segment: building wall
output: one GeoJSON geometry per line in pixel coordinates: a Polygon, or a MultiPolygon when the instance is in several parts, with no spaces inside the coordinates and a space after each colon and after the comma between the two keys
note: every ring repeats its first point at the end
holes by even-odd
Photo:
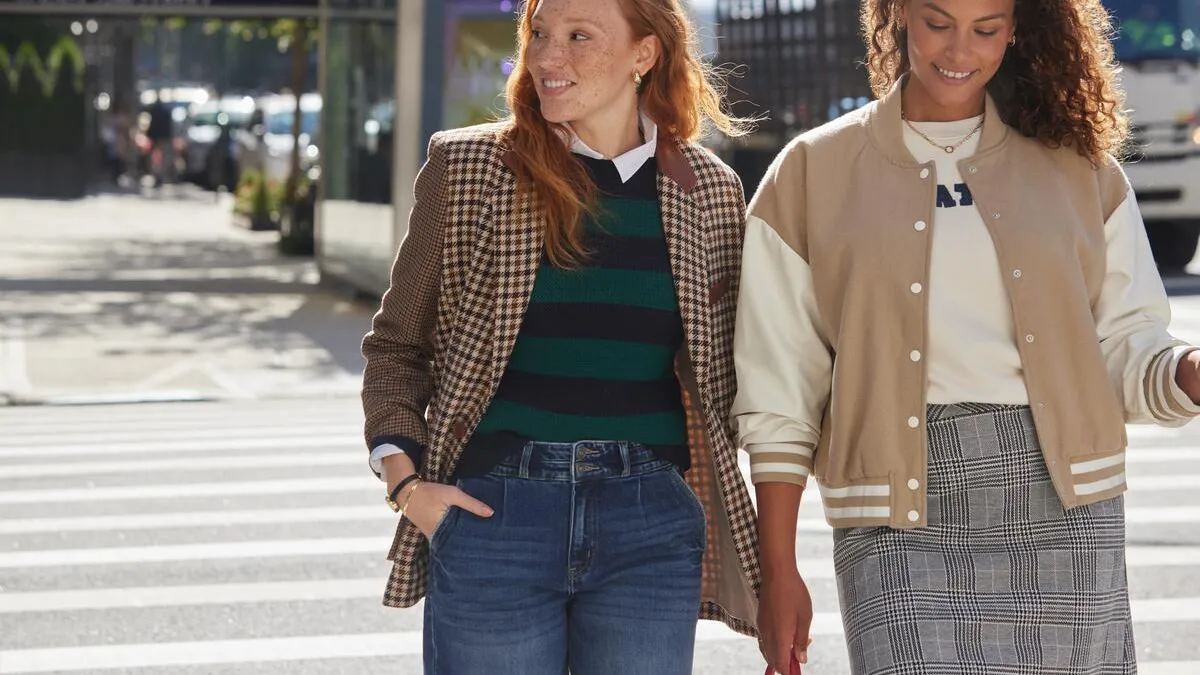
{"type": "Polygon", "coordinates": [[[871,97],[864,65],[865,47],[859,32],[859,0],[715,0],[719,51],[718,62],[742,65],[744,75],[733,82],[744,101],[734,108],[740,115],[766,114],[756,133],[746,141],[733,144],[726,153],[749,191],[753,191],[773,156],[793,137],[867,103],[871,97]]]}

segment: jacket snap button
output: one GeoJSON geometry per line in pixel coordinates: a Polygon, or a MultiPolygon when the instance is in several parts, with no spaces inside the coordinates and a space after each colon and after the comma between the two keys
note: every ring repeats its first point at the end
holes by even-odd
{"type": "Polygon", "coordinates": [[[465,438],[467,434],[467,425],[462,419],[455,421],[453,428],[453,432],[456,438],[461,439],[465,438]]]}

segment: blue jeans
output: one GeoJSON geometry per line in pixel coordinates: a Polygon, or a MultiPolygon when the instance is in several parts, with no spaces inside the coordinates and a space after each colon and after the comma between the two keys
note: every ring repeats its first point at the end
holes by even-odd
{"type": "Polygon", "coordinates": [[[432,535],[430,577],[425,607],[424,658],[426,675],[566,675],[683,675],[691,673],[701,585],[701,562],[706,536],[703,508],[676,468],[640,444],[621,442],[581,442],[577,443],[533,443],[483,477],[462,479],[458,486],[494,509],[494,516],[484,519],[452,507],[432,535]]]}

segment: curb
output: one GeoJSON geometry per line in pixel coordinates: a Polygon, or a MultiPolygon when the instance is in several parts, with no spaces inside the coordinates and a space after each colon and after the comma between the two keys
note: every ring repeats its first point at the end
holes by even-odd
{"type": "Polygon", "coordinates": [[[148,403],[196,402],[220,401],[221,397],[190,391],[152,391],[150,392],[116,392],[105,394],[92,393],[64,394],[41,396],[0,392],[0,406],[10,407],[88,406],[148,403]]]}

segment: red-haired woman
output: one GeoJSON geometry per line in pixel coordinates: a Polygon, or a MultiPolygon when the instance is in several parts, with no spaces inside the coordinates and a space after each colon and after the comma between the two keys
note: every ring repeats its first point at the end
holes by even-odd
{"type": "Polygon", "coordinates": [[[364,343],[366,434],[374,470],[386,480],[389,502],[404,513],[390,557],[395,563],[384,603],[409,607],[425,596],[424,657],[427,674],[690,674],[697,617],[722,620],[737,631],[754,632],[756,571],[753,509],[738,468],[727,415],[733,396],[732,336],[744,217],[743,191],[737,176],[695,142],[706,122],[732,135],[743,131],[743,122],[727,115],[709,73],[693,53],[694,33],[679,0],[542,0],[522,8],[519,61],[506,89],[511,116],[499,123],[437,133],[415,186],[416,202],[383,304],[364,343]]]}

